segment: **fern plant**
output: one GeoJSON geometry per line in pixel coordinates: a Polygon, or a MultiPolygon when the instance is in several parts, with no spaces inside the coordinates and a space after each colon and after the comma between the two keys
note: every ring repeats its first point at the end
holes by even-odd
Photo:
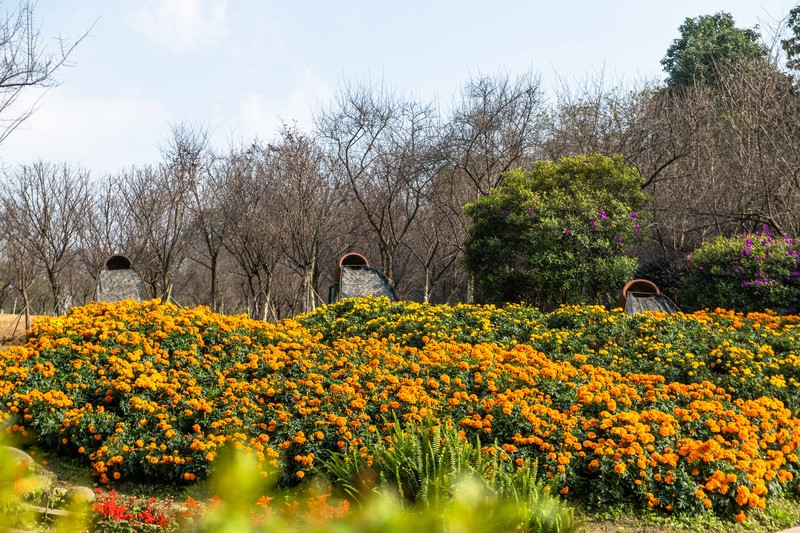
{"type": "Polygon", "coordinates": [[[570,533],[581,529],[581,523],[574,517],[574,512],[555,495],[555,481],[548,483],[538,476],[538,466],[535,461],[518,466],[504,455],[497,445],[482,446],[479,437],[473,442],[465,441],[451,424],[444,427],[429,420],[401,425],[395,416],[387,425],[390,430],[369,447],[371,456],[353,448],[346,453],[334,454],[322,465],[322,470],[334,484],[359,503],[367,505],[374,493],[397,494],[405,509],[439,514],[441,529],[447,529],[444,522],[453,517],[453,509],[461,506],[465,497],[472,500],[471,509],[481,509],[481,516],[499,526],[506,525],[513,530],[553,533],[570,533]]]}

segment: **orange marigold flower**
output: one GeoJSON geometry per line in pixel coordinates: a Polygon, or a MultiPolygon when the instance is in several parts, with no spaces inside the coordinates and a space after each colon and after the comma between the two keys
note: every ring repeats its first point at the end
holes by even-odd
{"type": "Polygon", "coordinates": [[[259,506],[266,509],[269,505],[273,498],[271,497],[262,495],[255,504],[259,506]]]}

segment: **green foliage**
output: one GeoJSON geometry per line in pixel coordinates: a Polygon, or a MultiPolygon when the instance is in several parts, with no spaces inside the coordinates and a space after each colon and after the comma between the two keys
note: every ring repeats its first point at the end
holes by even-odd
{"type": "Polygon", "coordinates": [[[786,54],[787,58],[787,68],[795,70],[800,70],[800,5],[793,7],[789,12],[787,20],[787,26],[791,33],[790,37],[781,41],[782,47],[786,54]]]}
{"type": "MultiPolygon", "coordinates": [[[[397,494],[406,508],[442,512],[464,491],[480,498],[479,506],[488,510],[490,530],[504,525],[514,530],[545,532],[572,532],[580,528],[573,511],[552,494],[558,483],[545,483],[538,475],[537,461],[522,461],[519,466],[498,446],[482,446],[478,437],[473,444],[451,425],[444,428],[428,420],[420,424],[412,422],[401,426],[395,417],[385,441],[378,440],[370,447],[371,457],[357,450],[332,455],[323,468],[349,495],[362,502],[370,502],[376,491],[386,495],[397,494]]],[[[446,524],[442,523],[441,528],[447,530],[446,524]]]]}
{"type": "MultiPolygon", "coordinates": [[[[20,490],[27,490],[30,479],[0,447],[0,532],[14,526],[44,533],[72,533],[83,531],[110,533],[125,533],[158,531],[195,533],[316,532],[443,532],[447,531],[486,532],[524,531],[550,533],[563,532],[570,533],[582,530],[570,510],[556,498],[543,494],[527,505],[499,497],[479,479],[464,475],[452,492],[426,507],[410,510],[393,494],[374,493],[355,509],[342,500],[329,501],[330,487],[318,484],[303,492],[280,489],[260,477],[254,457],[244,451],[227,453],[211,479],[217,493],[208,504],[189,499],[184,506],[168,501],[139,500],[112,492],[100,496],[91,517],[72,508],[73,516],[50,523],[37,521],[23,509],[20,490]]],[[[539,490],[543,485],[533,477],[532,481],[539,490]]]]}
{"type": "Polygon", "coordinates": [[[677,89],[689,87],[697,80],[712,85],[716,85],[719,72],[727,67],[739,65],[756,58],[766,59],[767,50],[759,42],[758,28],[748,29],[737,28],[731,13],[720,12],[713,15],[705,15],[694,18],[687,18],[679,28],[681,36],[673,41],[661,63],[668,76],[667,82],[670,88],[677,89]]]}
{"type": "Polygon", "coordinates": [[[261,494],[266,494],[272,487],[268,487],[264,479],[259,474],[258,464],[252,454],[242,452],[238,453],[229,448],[225,452],[211,480],[216,494],[220,497],[218,506],[206,517],[202,524],[201,531],[225,533],[237,533],[253,530],[252,523],[251,510],[261,494]]]}
{"type": "Polygon", "coordinates": [[[757,311],[768,308],[779,313],[794,313],[800,310],[800,247],[789,237],[775,237],[765,226],[763,234],[746,235],[729,238],[720,236],[715,241],[705,244],[691,254],[690,271],[683,283],[679,303],[686,309],[696,309],[722,307],[744,312],[757,311]]]}
{"type": "Polygon", "coordinates": [[[13,458],[9,450],[4,444],[4,433],[0,432],[0,525],[16,527],[29,527],[34,522],[30,512],[25,512],[22,503],[22,499],[27,493],[40,489],[42,485],[41,481],[37,479],[30,468],[25,465],[17,463],[13,458]]]}
{"type": "Polygon", "coordinates": [[[57,489],[48,478],[43,475],[42,467],[29,458],[22,459],[19,455],[14,453],[4,432],[0,431],[0,532],[4,533],[11,528],[16,531],[71,533],[77,531],[84,531],[88,512],[88,503],[80,498],[67,498],[64,489],[57,489]],[[70,511],[64,515],[42,513],[41,509],[65,511],[70,511]]]}
{"type": "Polygon", "coordinates": [[[626,166],[621,155],[610,157],[595,154],[588,156],[564,157],[558,162],[540,161],[527,173],[518,170],[507,173],[501,186],[463,209],[473,220],[465,246],[465,266],[474,277],[476,299],[492,303],[522,302],[543,308],[553,308],[559,304],[585,302],[611,302],[636,269],[636,259],[622,256],[626,249],[640,240],[644,232],[642,218],[646,197],[641,191],[641,176],[636,169],[626,166]]]}

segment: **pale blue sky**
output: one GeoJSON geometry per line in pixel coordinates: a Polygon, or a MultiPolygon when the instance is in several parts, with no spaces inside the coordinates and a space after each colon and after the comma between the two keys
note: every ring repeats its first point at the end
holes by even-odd
{"type": "Polygon", "coordinates": [[[342,79],[378,79],[426,99],[437,98],[444,109],[470,73],[493,73],[502,68],[513,75],[531,69],[540,75],[545,88],[559,77],[570,82],[605,68],[606,78],[663,78],[660,61],[685,18],[728,10],[741,28],[760,24],[763,33],[796,4],[785,0],[652,0],[508,1],[372,1],[118,0],[38,0],[35,12],[47,44],[57,35],[72,39],[93,25],[90,34],[73,53],[73,68],[59,72],[60,85],[41,94],[28,93],[23,103],[39,102],[37,112],[0,146],[0,163],[8,165],[41,160],[74,162],[98,174],[159,160],[159,145],[167,138],[170,125],[184,120],[212,128],[214,146],[222,148],[241,139],[272,139],[282,119],[309,128],[312,110],[335,94],[342,79]]]}

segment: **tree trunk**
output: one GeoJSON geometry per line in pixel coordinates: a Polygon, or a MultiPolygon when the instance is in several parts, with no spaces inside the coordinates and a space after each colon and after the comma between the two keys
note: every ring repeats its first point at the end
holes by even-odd
{"type": "Polygon", "coordinates": [[[173,283],[170,277],[165,276],[163,281],[164,283],[164,287],[163,300],[166,304],[166,302],[170,302],[173,288],[173,283]]]}
{"type": "Polygon", "coordinates": [[[30,306],[30,301],[27,289],[22,290],[22,294],[24,305],[25,323],[25,327],[26,333],[30,329],[31,325],[30,306]]]}
{"type": "MultiPolygon", "coordinates": [[[[266,322],[268,320],[268,316],[271,306],[271,288],[273,279],[273,275],[271,272],[267,274],[266,284],[265,284],[263,293],[264,295],[264,303],[262,312],[262,316],[261,320],[266,322]]],[[[277,315],[276,317],[275,317],[277,322],[277,315]]]]}
{"type": "Polygon", "coordinates": [[[389,251],[388,249],[384,249],[383,256],[384,254],[384,266],[385,270],[384,274],[386,277],[389,285],[394,286],[395,282],[394,277],[394,260],[395,250],[389,251]]]}
{"type": "Polygon", "coordinates": [[[218,312],[217,291],[217,260],[218,258],[216,254],[212,254],[210,264],[210,305],[212,312],[218,312]]]}
{"type": "Polygon", "coordinates": [[[48,279],[50,283],[53,296],[54,300],[53,305],[53,312],[56,316],[61,314],[61,294],[60,285],[58,281],[57,277],[54,271],[48,268],[47,271],[48,279]]]}
{"type": "Polygon", "coordinates": [[[316,268],[315,264],[313,261],[312,263],[304,265],[302,294],[303,298],[302,305],[302,313],[309,313],[315,309],[315,303],[314,276],[316,268]]]}
{"type": "MultiPolygon", "coordinates": [[[[260,290],[254,286],[254,278],[258,279],[257,275],[248,275],[247,280],[247,287],[246,296],[248,301],[247,305],[248,315],[251,318],[256,319],[258,315],[259,303],[259,296],[260,290]]],[[[260,288],[260,283],[258,283],[258,287],[260,288]]]]}

